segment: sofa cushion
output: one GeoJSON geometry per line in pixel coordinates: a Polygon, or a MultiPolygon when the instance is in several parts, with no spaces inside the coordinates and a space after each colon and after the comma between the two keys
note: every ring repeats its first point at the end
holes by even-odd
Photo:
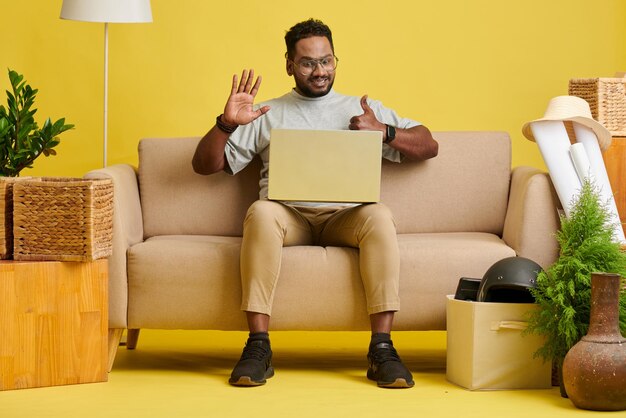
{"type": "Polygon", "coordinates": [[[223,172],[208,176],[197,175],[192,169],[191,160],[200,138],[159,138],[141,140],[139,147],[139,170],[138,174],[144,230],[144,237],[179,234],[201,234],[208,235],[241,236],[243,219],[250,204],[258,198],[260,164],[257,160],[238,175],[231,176],[223,172]]]}
{"type": "Polygon", "coordinates": [[[423,162],[406,161],[400,164],[384,161],[382,177],[381,199],[391,210],[396,221],[398,233],[443,232],[486,232],[502,235],[507,208],[511,170],[511,147],[509,135],[503,132],[437,132],[432,133],[439,144],[439,152],[437,157],[423,162]]]}
{"type": "MultiPolygon", "coordinates": [[[[209,236],[157,236],[130,248],[128,255],[129,317],[128,328],[196,329],[246,330],[245,317],[240,310],[241,290],[239,267],[240,238],[209,236]]],[[[358,249],[338,247],[295,246],[284,248],[281,273],[277,287],[271,326],[275,330],[367,330],[369,326],[363,289],[359,274],[358,249]]],[[[396,316],[394,328],[400,330],[428,330],[445,329],[445,295],[454,293],[460,276],[479,277],[497,260],[514,255],[514,251],[495,235],[484,233],[424,233],[398,235],[401,261],[400,272],[401,311],[396,316]]]]}

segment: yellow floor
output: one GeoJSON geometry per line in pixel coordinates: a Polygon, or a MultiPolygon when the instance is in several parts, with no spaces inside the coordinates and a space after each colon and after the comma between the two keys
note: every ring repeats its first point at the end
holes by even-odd
{"type": "MultiPolygon", "coordinates": [[[[253,388],[235,388],[226,384],[231,368],[238,358],[247,334],[242,332],[196,331],[159,331],[143,330],[140,336],[138,348],[132,352],[120,347],[109,382],[101,383],[6,391],[0,392],[0,417],[256,417],[352,417],[356,418],[419,417],[487,417],[528,418],[596,415],[601,413],[578,410],[566,399],[560,397],[558,389],[478,392],[470,392],[447,382],[445,378],[445,332],[398,332],[393,334],[394,344],[414,375],[415,388],[403,390],[381,389],[365,378],[366,363],[365,354],[369,338],[367,332],[275,332],[271,334],[276,374],[265,386],[253,388]]],[[[626,417],[626,411],[603,415],[626,417]]]]}

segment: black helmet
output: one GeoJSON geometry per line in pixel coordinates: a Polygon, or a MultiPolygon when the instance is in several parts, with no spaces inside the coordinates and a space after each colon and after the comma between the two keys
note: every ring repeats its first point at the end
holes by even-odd
{"type": "Polygon", "coordinates": [[[502,302],[525,303],[534,303],[534,298],[528,289],[536,287],[536,279],[538,275],[542,270],[541,266],[529,259],[521,257],[507,257],[493,264],[484,275],[481,281],[478,292],[478,302],[502,302]]]}

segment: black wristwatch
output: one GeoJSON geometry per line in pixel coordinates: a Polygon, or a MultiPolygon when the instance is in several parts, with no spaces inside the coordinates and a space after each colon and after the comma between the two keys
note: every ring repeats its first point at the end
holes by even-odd
{"type": "Polygon", "coordinates": [[[386,140],[383,142],[388,144],[394,140],[396,136],[396,128],[390,125],[386,124],[386,140]]]}

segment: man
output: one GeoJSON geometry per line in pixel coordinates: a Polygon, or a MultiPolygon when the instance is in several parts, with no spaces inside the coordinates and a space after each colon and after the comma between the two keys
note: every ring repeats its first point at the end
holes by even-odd
{"type": "Polygon", "coordinates": [[[274,373],[271,362],[272,353],[268,334],[273,296],[279,273],[282,247],[293,245],[333,245],[360,248],[360,271],[366,294],[372,334],[368,355],[369,367],[366,376],[382,387],[412,387],[414,382],[411,374],[401,361],[390,338],[394,314],[399,308],[398,284],[399,280],[399,257],[395,226],[390,210],[381,204],[347,205],[306,203],[290,204],[267,200],[269,146],[269,133],[272,128],[373,130],[383,132],[383,157],[398,162],[404,157],[414,160],[423,160],[437,156],[438,146],[427,128],[411,120],[402,118],[379,102],[339,94],[332,89],[338,61],[335,55],[330,28],[320,21],[311,19],[294,25],[286,34],[286,72],[295,80],[295,88],[285,95],[254,107],[254,100],[262,81],[260,76],[254,81],[254,70],[244,70],[240,81],[233,75],[231,92],[222,115],[217,117],[216,124],[200,141],[192,162],[195,171],[201,174],[211,174],[223,170],[233,175],[244,168],[258,154],[263,162],[260,185],[260,199],[251,205],[245,218],[241,249],[242,309],[246,314],[250,333],[241,357],[228,382],[237,386],[254,386],[264,384],[274,373]]]}

